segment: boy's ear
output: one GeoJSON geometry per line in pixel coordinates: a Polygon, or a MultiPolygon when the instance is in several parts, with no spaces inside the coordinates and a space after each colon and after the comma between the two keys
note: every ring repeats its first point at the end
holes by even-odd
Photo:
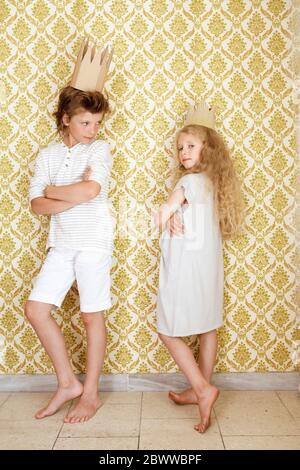
{"type": "Polygon", "coordinates": [[[70,122],[70,117],[65,113],[64,115],[63,113],[62,120],[62,121],[65,126],[69,126],[70,122]]]}

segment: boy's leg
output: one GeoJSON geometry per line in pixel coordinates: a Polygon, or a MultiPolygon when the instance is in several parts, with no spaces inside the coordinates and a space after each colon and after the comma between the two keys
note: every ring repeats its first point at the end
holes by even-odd
{"type": "Polygon", "coordinates": [[[191,385],[197,397],[197,401],[199,408],[201,418],[201,422],[193,427],[199,432],[204,432],[208,427],[210,423],[210,418],[212,407],[217,398],[219,393],[216,387],[208,383],[203,376],[190,348],[186,345],[182,339],[177,337],[170,337],[162,334],[158,334],[168,349],[175,361],[187,378],[191,385]]]}
{"type": "MultiPolygon", "coordinates": [[[[215,329],[206,333],[200,334],[199,357],[199,366],[200,370],[207,382],[211,382],[212,373],[216,362],[217,346],[217,333],[215,329]]],[[[190,388],[180,393],[176,393],[172,391],[169,392],[169,398],[178,404],[184,405],[185,404],[197,404],[197,398],[192,388],[190,388]]]]}
{"type": "Polygon", "coordinates": [[[106,347],[106,330],[104,316],[104,312],[97,312],[93,313],[82,313],[82,317],[85,327],[87,335],[87,356],[86,377],[83,390],[83,393],[75,407],[69,412],[64,421],[70,423],[74,423],[86,421],[94,415],[102,404],[100,399],[98,390],[99,384],[99,379],[104,359],[106,347]]]}
{"type": "Polygon", "coordinates": [[[82,385],[75,376],[70,364],[63,337],[59,327],[51,315],[51,310],[53,305],[41,302],[33,301],[28,300],[25,305],[25,315],[35,330],[40,340],[51,360],[54,366],[58,382],[58,390],[52,398],[47,406],[36,413],[35,417],[39,419],[53,414],[66,402],[80,395],[83,389],[82,385]]]}
{"type": "Polygon", "coordinates": [[[100,374],[104,359],[106,344],[106,332],[105,321],[103,312],[111,307],[110,290],[110,276],[111,256],[105,253],[99,252],[88,252],[80,251],[76,257],[75,268],[76,277],[80,298],[80,304],[83,322],[87,333],[87,356],[86,379],[84,385],[83,395],[75,406],[68,414],[65,419],[65,422],[73,423],[85,421],[91,418],[102,404],[100,400],[98,391],[100,374]]]}

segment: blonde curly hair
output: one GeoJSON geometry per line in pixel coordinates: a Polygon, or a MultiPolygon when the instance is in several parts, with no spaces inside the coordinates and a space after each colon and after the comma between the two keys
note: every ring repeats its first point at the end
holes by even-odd
{"type": "Polygon", "coordinates": [[[242,225],[244,208],[244,203],[240,187],[240,183],[235,170],[233,161],[230,157],[229,151],[226,146],[222,138],[215,130],[199,125],[192,124],[184,127],[177,133],[176,144],[181,134],[188,134],[196,136],[203,142],[203,146],[201,150],[199,164],[195,165],[192,169],[186,170],[180,162],[177,149],[178,165],[175,180],[186,174],[192,173],[205,172],[213,183],[214,191],[215,208],[219,221],[221,233],[224,240],[230,239],[237,235],[242,225]]]}

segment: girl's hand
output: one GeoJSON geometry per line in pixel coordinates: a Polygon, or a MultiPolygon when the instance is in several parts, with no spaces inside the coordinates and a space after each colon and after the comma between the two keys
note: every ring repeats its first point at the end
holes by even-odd
{"type": "Polygon", "coordinates": [[[178,236],[182,235],[184,232],[184,225],[183,225],[180,217],[178,214],[174,213],[170,218],[167,223],[167,227],[169,232],[172,238],[173,235],[178,236]]]}
{"type": "Polygon", "coordinates": [[[92,173],[92,170],[90,166],[87,166],[82,176],[82,181],[88,181],[92,173]]]}

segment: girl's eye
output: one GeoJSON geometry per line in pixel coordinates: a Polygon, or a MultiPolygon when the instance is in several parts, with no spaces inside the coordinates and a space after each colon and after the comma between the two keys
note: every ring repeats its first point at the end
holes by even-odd
{"type": "Polygon", "coordinates": [[[195,145],[191,144],[190,143],[189,148],[193,148],[194,146],[195,145]]]}

